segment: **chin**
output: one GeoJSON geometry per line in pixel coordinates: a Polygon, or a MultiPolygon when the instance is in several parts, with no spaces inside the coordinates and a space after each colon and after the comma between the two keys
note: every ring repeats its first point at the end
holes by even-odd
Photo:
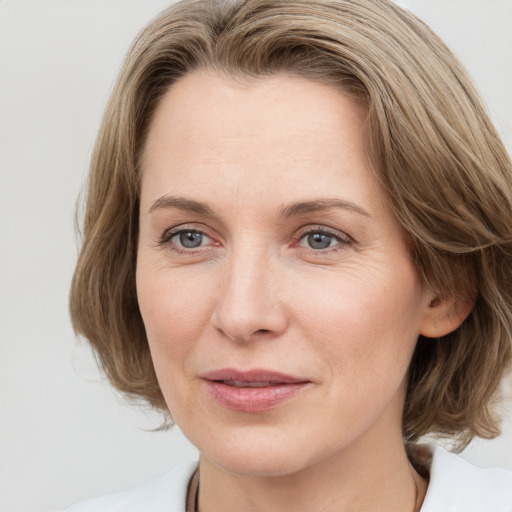
{"type": "Polygon", "coordinates": [[[198,443],[199,450],[202,458],[206,458],[215,465],[228,472],[247,476],[274,477],[285,476],[297,473],[309,466],[313,465],[322,458],[317,449],[311,453],[306,447],[314,448],[312,441],[302,442],[296,438],[285,435],[281,432],[262,431],[252,433],[247,428],[241,428],[220,440],[217,436],[213,436],[207,443],[198,443]],[[226,443],[225,439],[230,439],[226,443]]]}
{"type": "Polygon", "coordinates": [[[306,461],[293,460],[285,454],[267,453],[258,450],[258,453],[247,453],[243,451],[236,453],[225,453],[216,457],[210,457],[205,455],[211,462],[225,471],[231,473],[244,476],[271,477],[284,477],[299,472],[307,466],[306,461]]]}

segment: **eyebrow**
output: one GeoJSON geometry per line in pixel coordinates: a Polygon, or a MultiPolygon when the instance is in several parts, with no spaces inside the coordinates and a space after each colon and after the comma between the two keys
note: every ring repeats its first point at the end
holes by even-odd
{"type": "Polygon", "coordinates": [[[212,216],[214,213],[212,209],[204,203],[193,200],[180,197],[170,196],[164,195],[153,202],[147,213],[150,213],[158,209],[173,208],[196,213],[202,215],[212,216]]]}
{"type": "MultiPolygon", "coordinates": [[[[336,208],[346,209],[367,217],[373,218],[368,212],[356,204],[349,201],[334,198],[332,199],[320,199],[316,200],[295,202],[288,205],[284,205],[280,208],[279,217],[293,217],[326,210],[336,208]]],[[[186,198],[164,195],[153,202],[147,213],[150,213],[158,209],[175,208],[207,216],[213,216],[214,212],[209,206],[204,203],[186,198]]]]}
{"type": "Polygon", "coordinates": [[[372,216],[365,210],[363,208],[352,202],[335,198],[331,199],[320,199],[311,201],[297,202],[282,206],[280,210],[280,216],[285,217],[292,217],[317,212],[324,211],[329,209],[338,208],[346,209],[367,217],[372,219],[372,216]]]}

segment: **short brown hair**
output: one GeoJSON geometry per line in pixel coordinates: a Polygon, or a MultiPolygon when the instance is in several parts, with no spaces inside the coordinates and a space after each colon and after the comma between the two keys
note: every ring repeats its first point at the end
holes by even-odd
{"type": "Polygon", "coordinates": [[[130,50],[108,104],[92,158],[83,226],[83,244],[73,279],[70,303],[72,320],[76,332],[86,337],[94,348],[102,368],[114,386],[131,397],[141,398],[168,414],[153,367],[137,299],[135,279],[140,177],[139,163],[149,125],[162,97],[173,83],[194,70],[206,68],[226,76],[251,80],[283,72],[327,83],[361,99],[366,103],[369,150],[375,164],[375,173],[405,234],[416,266],[424,282],[435,291],[463,299],[476,294],[475,307],[460,328],[439,340],[420,337],[411,363],[403,421],[404,440],[412,442],[428,432],[456,437],[462,447],[474,436],[493,437],[500,432],[493,407],[499,386],[512,358],[512,164],[466,72],[443,42],[421,20],[386,0],[184,0],[167,9],[142,31],[130,50]]]}

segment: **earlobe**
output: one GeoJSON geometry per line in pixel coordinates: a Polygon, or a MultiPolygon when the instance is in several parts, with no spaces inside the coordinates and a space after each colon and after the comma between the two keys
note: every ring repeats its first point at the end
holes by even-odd
{"type": "Polygon", "coordinates": [[[452,295],[443,297],[436,295],[430,300],[421,325],[420,334],[425,337],[434,338],[440,338],[452,332],[458,328],[470,314],[476,301],[476,297],[467,297],[463,300],[452,295]]]}

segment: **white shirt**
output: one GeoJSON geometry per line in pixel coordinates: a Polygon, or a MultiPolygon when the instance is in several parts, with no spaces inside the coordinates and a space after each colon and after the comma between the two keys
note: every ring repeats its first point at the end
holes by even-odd
{"type": "MultiPolygon", "coordinates": [[[[486,469],[478,468],[457,456],[448,452],[441,447],[430,446],[433,455],[430,470],[430,481],[421,512],[512,512],[512,472],[500,469],[486,469]]],[[[188,483],[198,463],[190,463],[178,467],[160,477],[126,491],[86,501],[69,508],[63,512],[186,512],[186,498],[188,483]]]]}

